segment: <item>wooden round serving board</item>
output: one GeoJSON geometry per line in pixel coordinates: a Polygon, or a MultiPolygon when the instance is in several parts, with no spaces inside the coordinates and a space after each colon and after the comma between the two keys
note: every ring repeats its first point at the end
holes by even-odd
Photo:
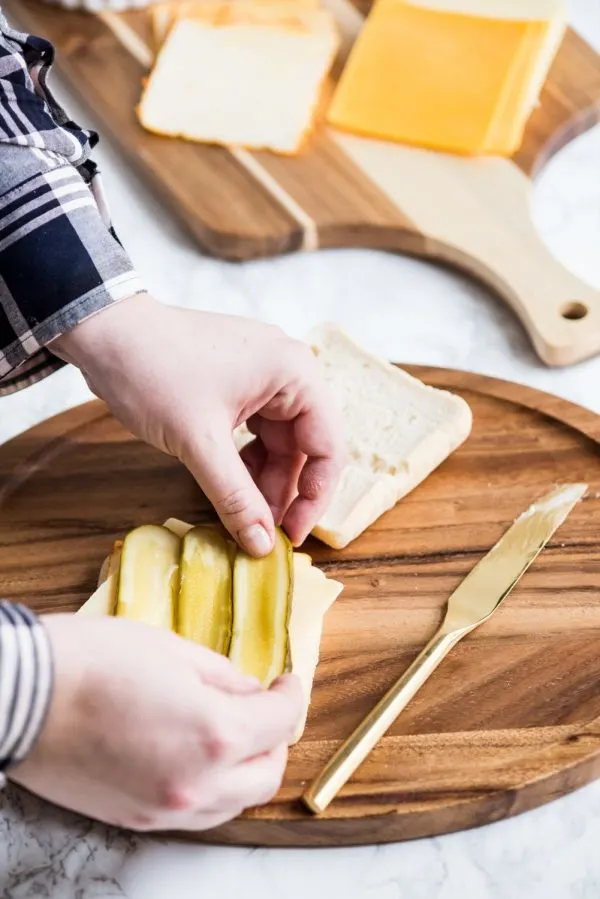
{"type": "MultiPolygon", "coordinates": [[[[567,793],[600,775],[600,418],[573,405],[525,388],[468,374],[427,368],[411,369],[428,383],[460,392],[474,409],[474,429],[469,441],[431,477],[347,549],[337,553],[315,542],[307,547],[319,565],[345,584],[341,597],[327,615],[308,726],[301,743],[292,749],[283,787],[274,802],[208,834],[191,835],[194,840],[273,846],[341,845],[397,841],[472,827],[513,815],[567,793]],[[495,616],[456,647],[323,816],[313,817],[298,802],[306,784],[434,633],[450,593],[521,512],[556,482],[588,481],[589,492],[495,616]]],[[[210,514],[197,486],[177,462],[130,438],[97,402],[55,417],[0,448],[0,594],[46,612],[75,610],[94,589],[100,565],[115,538],[137,525],[174,516],[197,522],[210,514]]]]}
{"type": "MultiPolygon", "coordinates": [[[[150,134],[141,127],[135,113],[145,76],[153,64],[156,51],[147,10],[93,15],[60,9],[39,0],[6,0],[2,7],[25,29],[48,37],[55,45],[63,72],[131,162],[187,225],[205,251],[227,259],[246,259],[325,247],[361,247],[404,252],[460,268],[497,292],[516,312],[541,359],[550,365],[568,365],[600,352],[600,291],[581,280],[559,263],[537,234],[530,208],[531,179],[551,155],[600,119],[600,55],[569,29],[550,71],[538,105],[529,120],[520,149],[512,159],[460,157],[342,133],[321,122],[306,149],[295,157],[191,143],[150,134]]],[[[371,6],[370,0],[323,0],[336,17],[343,45],[332,75],[330,90],[371,6]]]]}

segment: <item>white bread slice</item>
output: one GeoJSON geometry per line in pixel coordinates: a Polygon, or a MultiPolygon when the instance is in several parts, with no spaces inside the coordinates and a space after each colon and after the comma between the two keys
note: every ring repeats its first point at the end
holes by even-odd
{"type": "MultiPolygon", "coordinates": [[[[320,362],[334,399],[342,414],[346,445],[349,458],[331,503],[312,533],[323,542],[337,550],[345,547],[419,484],[453,452],[469,435],[472,425],[472,411],[463,399],[449,392],[430,387],[397,367],[370,354],[353,341],[335,325],[318,326],[309,336],[308,341],[320,362]]],[[[234,440],[238,451],[255,438],[244,424],[234,431],[234,440]]]]}
{"type": "Polygon", "coordinates": [[[430,387],[400,369],[368,353],[334,325],[322,325],[310,335],[309,341],[320,363],[334,399],[342,414],[349,461],[331,505],[313,533],[333,548],[343,548],[383,513],[418,485],[468,437],[472,424],[471,410],[463,399],[448,392],[430,387]]]}
{"type": "Polygon", "coordinates": [[[155,66],[146,85],[138,110],[139,119],[144,128],[157,133],[201,142],[270,150],[284,154],[293,154],[299,151],[313,127],[325,80],[337,51],[339,39],[333,15],[323,9],[295,9],[284,17],[272,17],[259,6],[242,7],[239,3],[229,5],[224,23],[197,16],[177,19],[158,55],[155,66]]]}
{"type": "MultiPolygon", "coordinates": [[[[324,616],[343,589],[343,584],[325,576],[318,568],[313,566],[310,556],[302,553],[294,553],[294,588],[289,627],[290,651],[292,662],[292,671],[300,680],[305,700],[303,715],[290,744],[297,742],[305,729],[316,668],[318,663],[324,616]]],[[[101,569],[98,588],[80,608],[78,614],[95,617],[115,614],[118,574],[118,567],[107,559],[101,569]]],[[[182,538],[192,526],[177,519],[168,519],[164,526],[182,538]]]]}
{"type": "MultiPolygon", "coordinates": [[[[384,473],[376,473],[367,467],[349,463],[342,471],[337,489],[327,510],[311,533],[332,548],[343,548],[349,541],[345,536],[349,534],[359,535],[370,526],[373,522],[396,504],[398,491],[397,483],[393,477],[384,473]]],[[[234,442],[238,451],[253,440],[253,436],[244,423],[234,431],[234,442]]]]}
{"type": "Polygon", "coordinates": [[[393,477],[384,473],[374,473],[366,465],[350,464],[343,469],[335,494],[329,506],[312,533],[323,542],[336,549],[341,549],[365,531],[370,525],[393,507],[399,498],[397,483],[393,477]]]}

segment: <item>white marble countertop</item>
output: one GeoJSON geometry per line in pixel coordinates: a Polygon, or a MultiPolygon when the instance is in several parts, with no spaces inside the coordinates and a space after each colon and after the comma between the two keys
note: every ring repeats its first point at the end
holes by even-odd
{"type": "MultiPolygon", "coordinates": [[[[60,811],[13,790],[0,797],[0,899],[111,899],[116,896],[128,899],[237,899],[241,894],[248,898],[297,899],[345,896],[350,899],[538,899],[596,899],[600,894],[600,783],[515,819],[468,832],[405,844],[334,850],[255,850],[196,846],[125,835],[60,811]]],[[[128,169],[106,141],[100,153],[114,218],[121,236],[152,292],[167,301],[261,318],[276,323],[297,336],[322,319],[336,320],[373,350],[395,360],[461,368],[523,382],[563,396],[600,412],[600,358],[565,370],[549,370],[538,362],[513,315],[482,289],[462,277],[420,262],[377,252],[332,251],[239,265],[204,259],[178,225],[128,169]]],[[[579,139],[553,160],[539,179],[534,194],[534,214],[539,229],[556,255],[581,277],[600,287],[600,131],[600,127],[579,139]]],[[[43,383],[1,402],[0,442],[56,412],[88,399],[88,391],[75,370],[65,370],[43,383]]],[[[600,0],[569,0],[573,24],[600,49],[600,0]]],[[[90,116],[63,92],[65,101],[81,122],[90,123],[90,116]]]]}

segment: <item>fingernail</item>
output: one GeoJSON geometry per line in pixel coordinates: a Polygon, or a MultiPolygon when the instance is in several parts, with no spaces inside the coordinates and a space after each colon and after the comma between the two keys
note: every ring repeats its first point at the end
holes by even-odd
{"type": "Polygon", "coordinates": [[[270,506],[271,512],[273,516],[274,521],[277,526],[280,526],[283,520],[284,514],[284,510],[278,508],[274,506],[270,506]]]}
{"type": "Polygon", "coordinates": [[[272,542],[270,537],[265,528],[259,524],[254,524],[241,529],[238,535],[240,540],[246,551],[253,555],[259,556],[263,556],[269,553],[272,548],[272,542]]]}

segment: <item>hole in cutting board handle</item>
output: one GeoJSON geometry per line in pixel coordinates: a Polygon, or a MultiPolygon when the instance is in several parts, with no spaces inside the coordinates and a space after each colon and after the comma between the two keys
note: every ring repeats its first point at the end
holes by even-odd
{"type": "Polygon", "coordinates": [[[589,309],[585,304],[577,301],[573,301],[564,305],[561,310],[562,317],[571,321],[578,321],[583,319],[588,315],[589,309]]]}

